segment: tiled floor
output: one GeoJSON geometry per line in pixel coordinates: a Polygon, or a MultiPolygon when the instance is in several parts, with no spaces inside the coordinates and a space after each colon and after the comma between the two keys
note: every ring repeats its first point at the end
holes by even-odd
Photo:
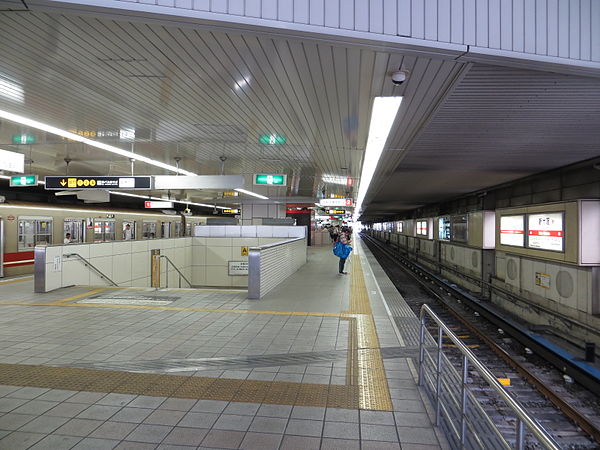
{"type": "MultiPolygon", "coordinates": [[[[345,386],[350,382],[348,369],[353,358],[351,322],[343,317],[350,307],[350,277],[336,275],[337,261],[328,248],[310,250],[309,264],[261,301],[247,301],[244,292],[174,290],[155,294],[180,298],[165,307],[132,308],[58,301],[87,292],[81,288],[65,289],[48,294],[33,294],[31,281],[0,286],[1,302],[0,313],[0,364],[77,367],[101,370],[137,370],[189,377],[204,377],[267,382],[271,390],[300,383],[317,393],[320,386],[345,386]],[[16,304],[33,303],[53,306],[16,304]]],[[[386,384],[381,387],[393,406],[387,411],[279,404],[210,400],[200,398],[171,398],[145,395],[53,389],[0,384],[0,449],[100,449],[211,448],[278,449],[413,449],[438,448],[446,444],[436,433],[415,381],[414,363],[409,358],[384,358],[386,384]]],[[[360,258],[380,347],[396,347],[401,344],[389,318],[367,260],[368,250],[357,244],[358,253],[351,258],[360,258]]],[[[150,294],[154,291],[111,290],[112,295],[150,294]]],[[[305,404],[319,404],[323,400],[306,395],[305,404]]]]}

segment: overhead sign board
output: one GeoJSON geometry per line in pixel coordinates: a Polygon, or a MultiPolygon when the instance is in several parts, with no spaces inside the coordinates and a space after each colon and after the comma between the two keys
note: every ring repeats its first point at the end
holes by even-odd
{"type": "Polygon", "coordinates": [[[194,176],[172,175],[161,175],[159,176],[154,176],[154,189],[215,189],[222,190],[224,189],[231,190],[244,187],[244,175],[198,175],[194,176]]]}
{"type": "Polygon", "coordinates": [[[238,209],[226,209],[222,211],[225,214],[239,214],[240,210],[238,209]]]}
{"type": "Polygon", "coordinates": [[[259,143],[266,145],[282,145],[286,143],[286,137],[284,136],[279,135],[275,134],[266,134],[264,135],[260,135],[259,138],[259,143]]]}
{"type": "Polygon", "coordinates": [[[287,183],[287,175],[283,174],[254,174],[254,185],[264,185],[285,186],[287,183]]]}
{"type": "Polygon", "coordinates": [[[503,245],[509,245],[513,246],[524,247],[525,231],[525,215],[511,215],[509,216],[501,216],[500,221],[500,243],[503,245]]]}
{"type": "Polygon", "coordinates": [[[326,213],[331,214],[346,214],[346,211],[341,209],[330,209],[326,211],[328,212],[326,213]]]}
{"type": "Polygon", "coordinates": [[[19,176],[12,176],[10,179],[10,187],[20,187],[33,186],[37,186],[38,182],[38,175],[21,175],[19,176]]]}
{"type": "Polygon", "coordinates": [[[147,190],[151,188],[151,176],[136,176],[132,177],[120,176],[79,176],[71,177],[65,176],[61,177],[57,176],[47,176],[45,179],[45,190],[69,190],[100,189],[147,190]]]}
{"type": "Polygon", "coordinates": [[[337,199],[339,198],[336,198],[332,199],[321,199],[320,202],[320,206],[341,206],[352,207],[353,205],[353,199],[349,198],[345,198],[337,199]]]}
{"type": "Polygon", "coordinates": [[[239,192],[235,191],[226,191],[224,192],[223,193],[223,197],[235,197],[239,196],[239,192]]]}
{"type": "Polygon", "coordinates": [[[24,172],[24,154],[9,151],[0,149],[0,170],[5,170],[13,172],[22,173],[24,172]]]}
{"type": "Polygon", "coordinates": [[[145,208],[155,208],[162,209],[173,208],[173,202],[169,201],[145,201],[145,208]]]}
{"type": "Polygon", "coordinates": [[[563,251],[564,246],[563,213],[559,212],[557,213],[552,213],[530,214],[528,217],[528,248],[541,249],[555,251],[563,251]]]}

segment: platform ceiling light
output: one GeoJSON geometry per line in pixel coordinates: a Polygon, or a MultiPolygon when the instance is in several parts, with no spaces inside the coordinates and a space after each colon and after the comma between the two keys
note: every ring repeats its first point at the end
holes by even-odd
{"type": "MultiPolygon", "coordinates": [[[[145,200],[149,200],[164,201],[165,198],[154,197],[146,195],[127,193],[128,192],[123,192],[109,191],[110,194],[118,195],[136,198],[140,198],[145,200]]],[[[170,202],[188,205],[200,206],[204,207],[215,208],[224,210],[225,209],[230,209],[229,207],[217,206],[210,204],[199,203],[187,201],[169,199],[170,202]]]]}
{"type": "Polygon", "coordinates": [[[389,135],[392,126],[394,122],[402,100],[401,96],[395,97],[375,97],[373,107],[364,158],[361,175],[360,182],[353,220],[356,221],[360,215],[362,204],[367,192],[389,135]]]}
{"type": "Polygon", "coordinates": [[[64,130],[21,116],[0,109],[0,117],[24,125],[44,131],[75,141],[84,143],[90,146],[110,152],[128,158],[132,158],[138,161],[146,163],[153,166],[172,171],[173,172],[192,176],[196,174],[156,160],[97,141],[89,139],[74,133],[64,130]]]}
{"type": "Polygon", "coordinates": [[[233,190],[252,196],[262,199],[268,199],[268,197],[255,193],[254,192],[239,188],[233,190]]]}

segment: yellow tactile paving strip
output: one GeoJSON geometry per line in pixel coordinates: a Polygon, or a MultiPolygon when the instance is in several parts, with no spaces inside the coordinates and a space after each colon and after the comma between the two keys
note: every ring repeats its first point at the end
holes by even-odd
{"type": "Polygon", "coordinates": [[[0,281],[0,286],[5,285],[17,283],[26,281],[30,281],[33,280],[33,277],[23,277],[21,278],[11,279],[3,281],[0,281]]]}
{"type": "Polygon", "coordinates": [[[0,302],[5,305],[112,308],[178,311],[196,311],[224,313],[336,317],[350,322],[349,333],[346,385],[334,385],[199,377],[158,374],[144,374],[128,372],[61,367],[0,364],[0,384],[86,391],[124,393],[128,394],[275,404],[378,410],[393,410],[375,325],[360,261],[357,255],[353,262],[349,310],[338,313],[322,313],[219,309],[162,306],[95,304],[72,303],[76,301],[98,293],[106,289],[96,289],[51,302],[0,302]]]}

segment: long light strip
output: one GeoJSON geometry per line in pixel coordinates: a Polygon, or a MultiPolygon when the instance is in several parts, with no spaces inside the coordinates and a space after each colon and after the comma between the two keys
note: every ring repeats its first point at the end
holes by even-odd
{"type": "Polygon", "coordinates": [[[252,196],[262,199],[269,199],[268,197],[255,193],[254,192],[239,188],[236,188],[235,191],[246,194],[252,196]]]}
{"type": "Polygon", "coordinates": [[[402,101],[402,97],[375,97],[374,101],[365,153],[363,163],[357,200],[355,206],[353,221],[357,221],[360,215],[363,201],[365,197],[385,146],[386,142],[402,101]]]}
{"type": "Polygon", "coordinates": [[[21,116],[0,109],[0,117],[24,125],[44,131],[75,141],[84,143],[90,146],[110,152],[128,158],[132,158],[150,165],[168,170],[185,175],[198,175],[196,174],[156,160],[97,141],[86,138],[77,134],[73,133],[21,116]]]}

